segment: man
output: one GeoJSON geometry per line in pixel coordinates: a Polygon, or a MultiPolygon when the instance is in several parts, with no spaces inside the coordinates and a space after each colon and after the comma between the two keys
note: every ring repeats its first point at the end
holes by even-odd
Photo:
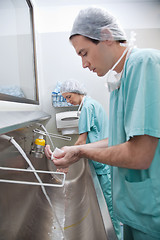
{"type": "MultiPolygon", "coordinates": [[[[58,167],[66,167],[83,157],[113,166],[112,171],[113,205],[113,210],[115,215],[124,225],[124,239],[131,240],[139,240],[143,239],[147,240],[160,239],[160,186],[159,182],[160,170],[160,95],[160,51],[152,49],[137,49],[130,46],[123,31],[115,18],[103,9],[95,8],[89,8],[81,10],[74,23],[72,31],[70,36],[70,40],[77,53],[82,59],[83,68],[88,68],[99,76],[106,76],[108,86],[110,93],[109,134],[109,138],[101,141],[89,144],[63,148],[64,153],[53,160],[54,164],[58,167]]],[[[46,154],[49,159],[51,153],[50,149],[46,149],[46,154]]]]}
{"type": "MultiPolygon", "coordinates": [[[[84,87],[81,83],[74,79],[70,79],[63,82],[61,86],[60,91],[63,97],[70,103],[74,105],[79,105],[78,111],[77,115],[79,116],[79,121],[78,125],[79,131],[79,136],[74,145],[79,145],[91,143],[100,140],[104,139],[108,137],[108,118],[106,113],[101,104],[94,99],[87,95],[87,93],[84,87]]],[[[96,173],[107,204],[111,219],[116,233],[119,240],[121,240],[121,227],[119,221],[113,217],[112,197],[111,188],[111,179],[110,166],[100,163],[101,162],[92,161],[94,168],[96,173]]]]}

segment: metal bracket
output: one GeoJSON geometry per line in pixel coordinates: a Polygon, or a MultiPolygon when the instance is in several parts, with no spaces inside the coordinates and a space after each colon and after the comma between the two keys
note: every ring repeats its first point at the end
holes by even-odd
{"type": "Polygon", "coordinates": [[[7,170],[16,171],[27,172],[31,172],[35,173],[34,172],[38,173],[51,174],[53,178],[54,180],[55,178],[56,183],[50,184],[52,183],[44,183],[34,182],[24,181],[20,181],[5,179],[0,179],[0,182],[9,183],[21,184],[34,185],[46,186],[53,187],[63,187],[65,182],[65,177],[66,177],[65,173],[61,172],[48,171],[36,170],[35,171],[30,169],[26,169],[12,168],[4,167],[0,167],[0,170],[7,170]]]}

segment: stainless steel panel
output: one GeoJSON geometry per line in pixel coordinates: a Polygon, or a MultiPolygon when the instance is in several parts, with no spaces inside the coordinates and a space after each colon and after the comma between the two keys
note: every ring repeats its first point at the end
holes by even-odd
{"type": "Polygon", "coordinates": [[[42,121],[47,120],[50,118],[50,115],[44,112],[38,111],[14,111],[10,112],[2,111],[0,113],[1,118],[0,125],[0,134],[2,134],[16,130],[22,128],[27,127],[34,124],[42,121]]]}

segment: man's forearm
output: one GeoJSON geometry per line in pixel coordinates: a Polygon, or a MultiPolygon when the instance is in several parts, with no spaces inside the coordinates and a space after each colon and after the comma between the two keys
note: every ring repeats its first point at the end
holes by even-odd
{"type": "Polygon", "coordinates": [[[89,144],[66,147],[63,148],[64,154],[58,157],[58,159],[53,160],[54,164],[60,168],[67,167],[82,158],[92,159],[92,160],[109,165],[123,168],[136,169],[148,169],[154,157],[154,156],[158,142],[158,138],[146,135],[136,136],[132,138],[128,141],[124,143],[110,147],[106,147],[108,140],[106,139],[102,141],[89,144]]]}
{"type": "Polygon", "coordinates": [[[137,169],[147,169],[150,165],[153,159],[158,142],[158,139],[155,138],[150,136],[138,136],[133,138],[129,141],[118,145],[106,148],[94,147],[89,147],[89,145],[86,149],[83,145],[79,146],[79,155],[86,158],[106,164],[113,166],[116,166],[124,168],[137,169]]]}
{"type": "Polygon", "coordinates": [[[108,138],[101,140],[97,142],[89,143],[85,145],[86,150],[88,148],[104,148],[108,147],[108,138]]]}

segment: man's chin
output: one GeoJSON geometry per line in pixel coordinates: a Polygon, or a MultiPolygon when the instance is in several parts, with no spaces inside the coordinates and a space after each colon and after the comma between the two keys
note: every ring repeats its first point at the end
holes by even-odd
{"type": "Polygon", "coordinates": [[[97,73],[97,76],[102,77],[105,75],[101,73],[97,73]]]}

